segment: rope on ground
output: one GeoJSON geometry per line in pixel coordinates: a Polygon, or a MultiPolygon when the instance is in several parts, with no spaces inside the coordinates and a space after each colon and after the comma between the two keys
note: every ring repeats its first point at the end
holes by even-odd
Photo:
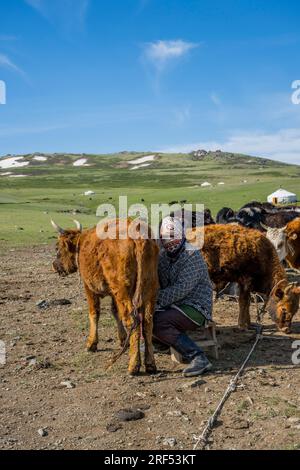
{"type": "Polygon", "coordinates": [[[251,349],[242,365],[237,373],[234,377],[230,382],[223,396],[216,409],[208,421],[208,422],[201,435],[197,439],[195,444],[193,450],[197,450],[200,443],[202,444],[202,450],[206,447],[208,443],[208,439],[212,431],[223,408],[225,403],[229,397],[236,389],[237,383],[259,342],[263,337],[262,333],[263,329],[262,323],[263,317],[266,311],[266,301],[260,296],[257,293],[256,296],[257,319],[258,323],[256,333],[256,339],[251,349]],[[258,305],[258,298],[264,302],[260,308],[258,305]]]}
{"type": "Polygon", "coordinates": [[[258,343],[263,337],[262,332],[263,328],[260,324],[257,328],[256,340],[242,365],[239,370],[235,376],[230,382],[223,396],[216,409],[210,418],[205,428],[202,433],[197,439],[195,444],[193,450],[196,450],[201,442],[202,445],[201,451],[205,448],[208,443],[208,439],[212,431],[223,408],[225,403],[233,391],[234,392],[236,389],[237,383],[244,370],[256,347],[258,343]]]}

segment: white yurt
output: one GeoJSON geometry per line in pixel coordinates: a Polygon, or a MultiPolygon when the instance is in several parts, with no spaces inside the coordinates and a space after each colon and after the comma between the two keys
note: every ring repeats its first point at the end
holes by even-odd
{"type": "Polygon", "coordinates": [[[269,195],[267,199],[269,203],[275,204],[286,204],[295,203],[297,202],[297,198],[296,194],[293,193],[285,190],[281,188],[270,195],[269,195]]]}

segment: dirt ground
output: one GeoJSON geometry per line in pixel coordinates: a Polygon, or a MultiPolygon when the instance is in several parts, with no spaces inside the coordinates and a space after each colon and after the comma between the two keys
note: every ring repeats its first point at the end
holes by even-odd
{"type": "MultiPolygon", "coordinates": [[[[127,376],[127,354],[107,373],[105,368],[114,352],[118,350],[115,326],[110,314],[110,299],[104,300],[99,331],[99,351],[94,354],[85,352],[85,341],[87,333],[87,305],[76,275],[61,280],[51,270],[51,262],[54,255],[53,246],[18,250],[7,250],[0,258],[0,339],[6,344],[7,364],[0,366],[0,449],[128,449],[167,450],[192,449],[196,438],[201,432],[207,420],[221,398],[229,382],[247,354],[255,338],[255,331],[241,332],[237,329],[237,305],[234,301],[222,300],[216,303],[214,318],[221,347],[219,361],[211,357],[214,368],[197,387],[191,387],[195,380],[181,377],[182,366],[173,364],[168,354],[156,354],[159,375],[153,376],[142,375],[134,378],[127,376]],[[116,424],[114,415],[118,410],[131,407],[143,410],[144,419],[116,424]],[[60,306],[50,302],[66,298],[72,304],[60,306]],[[49,303],[37,306],[43,299],[49,303]]],[[[289,336],[278,334],[269,318],[264,318],[266,338],[260,342],[236,390],[226,403],[210,444],[210,449],[300,449],[300,378],[299,367],[292,364],[292,342],[300,339],[300,318],[298,312],[293,325],[293,333],[289,336]]],[[[253,306],[253,321],[256,312],[253,306]]]]}

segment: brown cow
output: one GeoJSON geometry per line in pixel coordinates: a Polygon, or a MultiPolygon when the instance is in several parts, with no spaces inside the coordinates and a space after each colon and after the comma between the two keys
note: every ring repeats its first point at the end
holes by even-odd
{"type": "MultiPolygon", "coordinates": [[[[86,348],[90,351],[97,351],[98,335],[97,329],[100,312],[100,302],[102,298],[108,295],[112,297],[117,309],[119,318],[119,337],[124,342],[124,332],[120,324],[121,321],[130,336],[130,349],[129,374],[134,375],[139,372],[141,363],[140,354],[140,327],[135,327],[138,319],[133,313],[137,308],[142,320],[143,335],[145,342],[145,368],[148,373],[156,373],[156,368],[152,344],[152,324],[158,285],[157,265],[158,255],[158,248],[155,241],[141,235],[136,239],[129,238],[121,239],[121,230],[129,228],[130,220],[120,222],[116,221],[116,239],[101,239],[96,228],[83,231],[77,222],[77,230],[63,230],[52,221],[53,226],[59,233],[57,245],[57,257],[53,264],[54,271],[63,276],[74,273],[78,270],[83,281],[89,306],[90,330],[86,348]]],[[[103,231],[107,231],[108,223],[103,231]]]]}
{"type": "Polygon", "coordinates": [[[286,259],[290,266],[295,269],[300,269],[300,218],[297,218],[288,224],[285,231],[286,235],[286,239],[287,253],[286,259]]]}
{"type": "Polygon", "coordinates": [[[276,249],[277,253],[279,257],[280,261],[286,260],[291,268],[296,269],[300,269],[300,217],[288,223],[285,227],[279,228],[271,228],[262,224],[263,229],[267,231],[266,236],[272,243],[276,249]]]}
{"type": "MultiPolygon", "coordinates": [[[[202,252],[207,263],[210,276],[218,291],[225,287],[228,282],[236,282],[239,286],[239,318],[238,323],[241,328],[248,328],[250,324],[250,308],[251,292],[259,293],[266,299],[270,298],[269,311],[277,325],[278,329],[289,334],[293,316],[297,313],[299,306],[300,287],[294,284],[288,284],[285,272],[281,265],[275,249],[270,241],[260,231],[233,225],[214,225],[205,227],[205,239],[202,252]]],[[[193,234],[188,234],[189,239],[193,242],[193,234]]]]}

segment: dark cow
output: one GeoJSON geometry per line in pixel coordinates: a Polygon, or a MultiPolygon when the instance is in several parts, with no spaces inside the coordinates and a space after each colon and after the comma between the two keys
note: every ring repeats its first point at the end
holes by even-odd
{"type": "Polygon", "coordinates": [[[184,223],[185,221],[185,228],[194,228],[203,224],[206,226],[215,224],[215,222],[212,216],[211,211],[210,209],[205,209],[204,212],[188,211],[186,211],[183,209],[178,211],[180,212],[175,211],[170,213],[170,216],[173,217],[180,218],[184,223]],[[183,218],[186,217],[186,220],[183,218]]]}
{"type": "Polygon", "coordinates": [[[204,212],[204,224],[205,226],[210,225],[214,225],[216,223],[212,216],[211,211],[210,209],[205,209],[204,212]]]}
{"type": "Polygon", "coordinates": [[[261,224],[261,223],[265,214],[265,210],[257,207],[248,207],[246,208],[240,209],[236,214],[234,218],[229,221],[229,224],[231,221],[231,223],[235,222],[247,228],[257,229],[258,230],[262,231],[261,224]]]}
{"type": "Polygon", "coordinates": [[[253,201],[244,205],[240,210],[247,208],[256,208],[269,213],[275,213],[277,210],[276,206],[268,202],[264,202],[262,203],[257,201],[253,201]]]}
{"type": "Polygon", "coordinates": [[[261,223],[265,226],[269,227],[270,228],[281,228],[286,226],[287,224],[300,217],[300,213],[299,213],[295,211],[288,211],[282,210],[274,214],[263,214],[261,219],[261,223]]]}
{"type": "Polygon", "coordinates": [[[233,220],[235,216],[235,213],[233,209],[227,207],[223,207],[218,213],[216,219],[216,223],[219,224],[226,224],[233,220]]]}

